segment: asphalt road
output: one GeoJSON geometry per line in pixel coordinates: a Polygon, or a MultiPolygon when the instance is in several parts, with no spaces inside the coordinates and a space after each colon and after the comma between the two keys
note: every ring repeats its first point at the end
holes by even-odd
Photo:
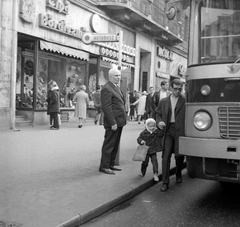
{"type": "Polygon", "coordinates": [[[183,179],[183,183],[179,185],[175,183],[175,177],[171,177],[171,182],[170,189],[164,193],[160,192],[160,183],[156,185],[128,201],[117,207],[110,212],[81,226],[86,227],[166,227],[175,227],[179,226],[188,227],[202,227],[229,227],[240,226],[240,185],[230,184],[222,184],[218,182],[196,179],[189,179],[185,171],[183,179]]]}

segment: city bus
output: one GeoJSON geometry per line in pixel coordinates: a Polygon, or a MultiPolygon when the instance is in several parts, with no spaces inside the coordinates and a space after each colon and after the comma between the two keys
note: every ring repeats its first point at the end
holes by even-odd
{"type": "Polygon", "coordinates": [[[186,162],[189,177],[206,179],[224,182],[229,182],[240,183],[240,0],[190,0],[189,48],[188,49],[188,67],[186,75],[186,107],[185,136],[179,138],[179,153],[186,156],[186,162]]]}

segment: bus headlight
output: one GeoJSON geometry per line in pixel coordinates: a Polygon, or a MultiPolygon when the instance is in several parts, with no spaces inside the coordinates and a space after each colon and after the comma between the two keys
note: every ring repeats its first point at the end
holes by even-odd
{"type": "Polygon", "coordinates": [[[206,130],[210,127],[212,123],[212,119],[210,115],[206,112],[205,111],[201,111],[196,113],[195,114],[193,120],[194,125],[197,130],[202,131],[206,130]]]}
{"type": "Polygon", "coordinates": [[[206,96],[210,93],[211,89],[210,88],[208,85],[203,85],[201,88],[201,94],[205,96],[206,96]]]}

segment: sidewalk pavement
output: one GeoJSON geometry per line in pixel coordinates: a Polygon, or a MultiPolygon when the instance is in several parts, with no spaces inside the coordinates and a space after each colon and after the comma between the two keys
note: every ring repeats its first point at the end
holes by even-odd
{"type": "MultiPolygon", "coordinates": [[[[0,153],[1,157],[0,162],[0,226],[45,227],[73,227],[78,226],[105,212],[137,194],[147,188],[153,185],[153,181],[152,164],[150,163],[145,177],[139,177],[141,162],[135,162],[131,160],[137,146],[136,139],[145,126],[143,123],[139,125],[137,122],[130,122],[124,127],[120,147],[120,166],[123,170],[115,173],[117,175],[109,175],[98,172],[101,154],[101,148],[105,132],[103,126],[94,125],[93,120],[88,120],[81,129],[77,128],[77,123],[69,123],[63,122],[60,130],[50,130],[48,126],[24,127],[20,128],[20,131],[0,131],[0,140],[1,144],[0,153]]],[[[161,154],[158,152],[159,168],[159,173],[161,176],[161,154]]],[[[171,169],[175,164],[173,159],[171,163],[171,169]]]]}

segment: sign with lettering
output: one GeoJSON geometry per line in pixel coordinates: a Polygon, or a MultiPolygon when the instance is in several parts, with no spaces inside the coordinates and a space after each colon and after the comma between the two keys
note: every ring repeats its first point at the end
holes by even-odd
{"type": "Polygon", "coordinates": [[[84,33],[82,37],[82,41],[86,44],[89,44],[93,42],[118,42],[119,40],[119,39],[118,35],[106,34],[102,34],[86,32],[87,33],[84,33]]]}
{"type": "MultiPolygon", "coordinates": [[[[112,50],[104,47],[101,47],[100,49],[100,53],[101,55],[109,57],[113,59],[118,59],[119,57],[119,52],[115,51],[112,50]]],[[[134,63],[133,57],[129,56],[125,54],[122,54],[122,61],[128,62],[130,63],[134,63]]]]}
{"type": "Polygon", "coordinates": [[[71,26],[66,25],[66,24],[65,20],[62,20],[58,21],[54,20],[52,16],[49,14],[40,14],[39,17],[39,26],[43,27],[56,31],[81,39],[82,37],[82,31],[79,29],[72,28],[71,26]]]}
{"type": "Polygon", "coordinates": [[[165,59],[172,61],[173,59],[173,53],[172,51],[167,49],[164,47],[162,47],[158,46],[157,49],[157,56],[158,56],[165,59]]]}
{"type": "Polygon", "coordinates": [[[59,12],[60,13],[68,14],[70,2],[67,0],[47,0],[46,5],[46,6],[55,10],[59,12]]]}
{"type": "MultiPolygon", "coordinates": [[[[115,51],[118,52],[119,50],[119,42],[96,42],[96,44],[102,47],[104,47],[108,49],[111,49],[114,53],[115,51]]],[[[135,57],[135,48],[133,47],[128,46],[124,44],[122,46],[122,53],[128,55],[132,57],[135,57]]]]}

